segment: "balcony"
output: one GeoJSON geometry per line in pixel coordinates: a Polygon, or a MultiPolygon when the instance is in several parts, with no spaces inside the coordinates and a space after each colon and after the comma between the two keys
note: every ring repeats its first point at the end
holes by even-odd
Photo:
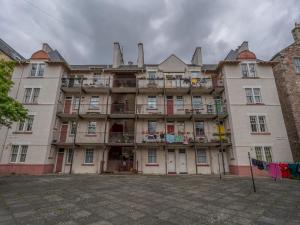
{"type": "Polygon", "coordinates": [[[138,116],[138,118],[151,118],[156,119],[163,118],[165,113],[164,105],[159,105],[155,106],[146,104],[137,104],[136,107],[136,113],[138,116]]]}
{"type": "Polygon", "coordinates": [[[109,79],[107,78],[88,78],[83,80],[83,84],[82,87],[85,93],[108,93],[109,91],[109,79]]]}
{"type": "Polygon", "coordinates": [[[109,145],[120,146],[124,146],[128,145],[130,146],[134,144],[134,132],[110,132],[109,135],[108,143],[109,145]]]}
{"type": "Polygon", "coordinates": [[[134,106],[133,104],[117,103],[113,103],[115,104],[111,104],[111,109],[110,118],[135,118],[135,111],[134,106]]]}
{"type": "Polygon", "coordinates": [[[138,89],[139,93],[148,94],[154,93],[161,94],[163,93],[164,85],[164,79],[162,78],[151,79],[147,78],[141,78],[137,80],[138,84],[138,89]]]}
{"type": "Polygon", "coordinates": [[[191,81],[191,90],[192,94],[208,94],[212,93],[213,90],[212,79],[208,78],[192,78],[191,81]]]}
{"type": "Polygon", "coordinates": [[[113,85],[111,89],[112,93],[136,93],[136,81],[135,77],[133,78],[127,78],[115,77],[113,80],[113,85]]]}
{"type": "Polygon", "coordinates": [[[101,146],[105,144],[105,133],[103,132],[82,132],[78,131],[76,135],[76,139],[75,135],[68,133],[70,132],[64,131],[56,131],[54,132],[53,133],[53,139],[52,144],[59,146],[71,146],[75,144],[77,146],[81,146],[79,145],[86,146],[101,146]],[[74,137],[75,141],[74,143],[74,137]]]}
{"type": "Polygon", "coordinates": [[[78,114],[78,105],[75,105],[70,102],[72,101],[66,101],[63,103],[58,103],[57,108],[57,116],[61,118],[62,119],[73,119],[77,118],[78,114]]]}
{"type": "Polygon", "coordinates": [[[107,107],[109,107],[105,104],[80,104],[79,115],[80,117],[89,119],[92,118],[98,119],[99,118],[106,118],[107,116],[107,107]]]}
{"type": "Polygon", "coordinates": [[[185,94],[189,93],[190,89],[190,78],[180,79],[169,78],[165,79],[165,93],[168,94],[172,95],[177,94],[185,94]]]}
{"type": "Polygon", "coordinates": [[[221,94],[224,90],[224,83],[223,79],[217,79],[214,84],[215,84],[214,87],[214,93],[217,94],[221,94]]]}
{"type": "Polygon", "coordinates": [[[82,78],[62,78],[61,89],[63,92],[74,93],[80,93],[81,89],[81,86],[82,78]]]}

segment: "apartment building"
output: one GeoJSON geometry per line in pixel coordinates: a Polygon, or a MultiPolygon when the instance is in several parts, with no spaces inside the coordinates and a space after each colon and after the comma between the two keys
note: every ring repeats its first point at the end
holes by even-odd
{"type": "Polygon", "coordinates": [[[15,85],[10,94],[20,101],[28,108],[30,116],[26,122],[14,125],[2,142],[3,149],[0,158],[0,173],[10,172],[38,174],[51,172],[60,173],[113,173],[134,172],[148,174],[214,174],[231,172],[235,174],[247,175],[249,170],[248,151],[254,157],[268,161],[288,161],[292,159],[272,70],[273,63],[257,60],[255,54],[249,51],[246,41],[237,50],[231,51],[225,59],[216,65],[203,64],[201,48],[196,48],[189,65],[175,55],[171,55],[159,64],[145,64],[143,44],[139,43],[137,63],[124,64],[123,53],[118,42],[113,45],[113,65],[69,65],[58,52],[46,44],[29,59],[16,68],[13,75],[15,85]]]}
{"type": "Polygon", "coordinates": [[[300,23],[296,23],[292,31],[294,42],[282,50],[272,57],[271,61],[278,62],[274,68],[274,74],[277,87],[281,104],[289,140],[293,155],[294,161],[300,161],[300,23]]]}

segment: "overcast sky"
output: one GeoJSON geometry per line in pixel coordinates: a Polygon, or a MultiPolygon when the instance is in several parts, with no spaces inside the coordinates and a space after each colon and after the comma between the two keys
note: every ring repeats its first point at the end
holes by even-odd
{"type": "Polygon", "coordinates": [[[234,49],[245,40],[249,41],[250,48],[260,59],[269,59],[277,52],[294,41],[290,32],[296,21],[300,22],[300,2],[296,0],[253,0],[249,1],[235,0],[212,1],[208,0],[106,0],[53,0],[49,1],[27,0],[0,0],[1,9],[0,18],[0,37],[28,59],[33,52],[41,48],[41,43],[46,42],[59,51],[70,64],[112,64],[112,42],[119,41],[124,50],[125,62],[131,61],[136,62],[138,41],[144,43],[145,63],[158,63],[173,53],[189,64],[196,45],[203,48],[203,63],[215,63],[224,58],[230,49],[234,49]]]}

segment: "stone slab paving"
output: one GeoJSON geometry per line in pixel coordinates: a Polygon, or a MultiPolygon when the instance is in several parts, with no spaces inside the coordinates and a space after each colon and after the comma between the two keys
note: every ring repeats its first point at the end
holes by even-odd
{"type": "Polygon", "coordinates": [[[276,182],[269,178],[256,178],[257,193],[253,193],[250,179],[245,177],[227,176],[221,180],[216,176],[157,176],[135,175],[72,175],[20,176],[0,176],[0,225],[130,225],[196,225],[200,224],[229,225],[300,225],[300,181],[290,180],[281,180],[276,182]]]}

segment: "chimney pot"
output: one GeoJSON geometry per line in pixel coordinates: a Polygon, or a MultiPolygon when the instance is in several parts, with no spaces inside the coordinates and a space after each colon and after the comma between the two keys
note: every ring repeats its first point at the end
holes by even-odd
{"type": "Polygon", "coordinates": [[[138,67],[143,67],[144,65],[144,56],[143,43],[138,43],[138,54],[137,63],[138,67]]]}

